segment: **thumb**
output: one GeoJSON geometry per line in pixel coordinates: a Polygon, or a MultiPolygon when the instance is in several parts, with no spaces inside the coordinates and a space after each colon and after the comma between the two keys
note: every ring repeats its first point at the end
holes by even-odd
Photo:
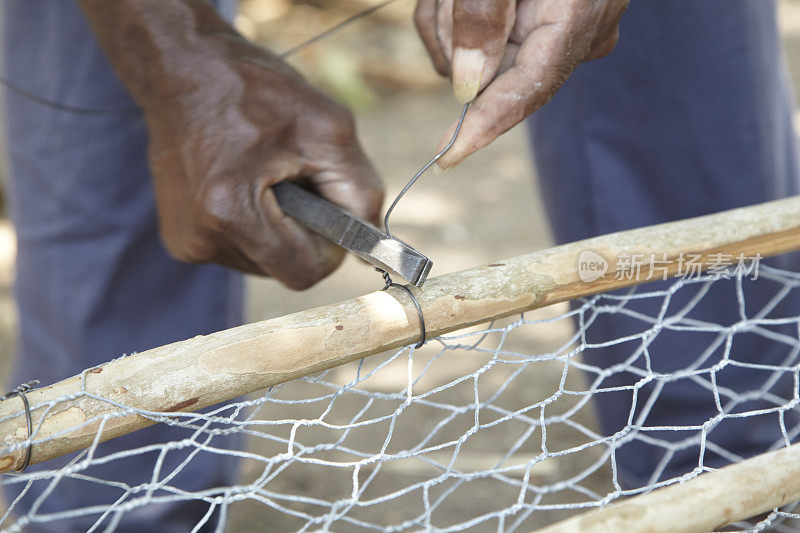
{"type": "Polygon", "coordinates": [[[454,94],[459,103],[464,104],[474,99],[476,95],[492,81],[502,61],[509,35],[514,25],[516,12],[516,0],[455,0],[453,6],[453,38],[452,79],[454,94]]]}

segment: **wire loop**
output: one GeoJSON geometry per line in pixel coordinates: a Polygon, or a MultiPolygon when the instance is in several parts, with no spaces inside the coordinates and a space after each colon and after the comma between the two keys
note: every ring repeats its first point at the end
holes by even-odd
{"type": "Polygon", "coordinates": [[[379,268],[375,267],[375,270],[381,273],[385,283],[385,286],[381,290],[385,291],[391,287],[395,287],[400,289],[407,293],[411,299],[417,311],[421,334],[421,339],[415,346],[415,348],[421,348],[427,341],[427,333],[424,319],[421,307],[416,297],[410,289],[405,285],[401,285],[393,282],[389,274],[385,271],[379,268]]]}
{"type": "Polygon", "coordinates": [[[40,382],[39,380],[32,380],[22,384],[6,393],[0,397],[0,402],[14,397],[19,396],[23,402],[26,420],[27,435],[26,439],[28,440],[25,456],[23,463],[16,471],[21,472],[26,469],[30,462],[32,451],[32,445],[31,440],[33,429],[32,418],[30,410],[30,405],[26,396],[26,393],[34,389],[40,382]]]}
{"type": "Polygon", "coordinates": [[[446,146],[425,164],[409,181],[396,197],[386,212],[384,219],[384,228],[387,235],[391,238],[397,240],[392,233],[389,224],[389,220],[390,216],[400,200],[423,174],[452,148],[458,137],[462,127],[470,103],[466,103],[463,107],[460,114],[454,134],[446,146]]]}

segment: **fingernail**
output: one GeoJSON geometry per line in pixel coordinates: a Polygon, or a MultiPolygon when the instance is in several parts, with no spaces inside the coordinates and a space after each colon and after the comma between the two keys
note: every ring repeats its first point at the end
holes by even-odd
{"type": "Polygon", "coordinates": [[[473,100],[479,92],[483,73],[487,61],[487,57],[481,49],[469,49],[458,47],[454,50],[452,66],[453,70],[452,77],[454,94],[457,101],[463,105],[473,100]]]}
{"type": "Polygon", "coordinates": [[[432,170],[433,174],[437,175],[441,175],[449,169],[447,168],[440,167],[438,163],[433,166],[432,170]]]}

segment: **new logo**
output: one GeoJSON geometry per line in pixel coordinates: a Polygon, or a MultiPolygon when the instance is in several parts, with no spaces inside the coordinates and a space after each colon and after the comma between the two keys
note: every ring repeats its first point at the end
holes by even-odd
{"type": "Polygon", "coordinates": [[[607,261],[600,255],[590,250],[585,250],[579,254],[578,263],[578,273],[581,280],[587,283],[592,282],[604,276],[608,270],[609,266],[607,261]]]}

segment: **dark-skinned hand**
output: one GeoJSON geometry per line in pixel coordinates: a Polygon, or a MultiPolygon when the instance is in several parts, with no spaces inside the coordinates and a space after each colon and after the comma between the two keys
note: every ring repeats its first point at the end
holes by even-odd
{"type": "Polygon", "coordinates": [[[306,230],[281,212],[270,186],[282,180],[301,178],[319,194],[352,213],[377,223],[384,193],[377,174],[358,145],[351,113],[310,87],[297,72],[273,54],[246,41],[201,0],[79,0],[95,32],[124,84],[144,111],[150,137],[149,154],[162,238],[169,251],[178,259],[193,262],[215,262],[249,273],[272,276],[290,288],[305,289],[331,273],[343,259],[343,251],[322,237],[306,230]]]}
{"type": "MultiPolygon", "coordinates": [[[[442,169],[449,168],[496,139],[549,101],[579,64],[609,54],[616,44],[620,19],[630,0],[418,0],[415,15],[416,26],[438,72],[451,78],[456,99],[461,103],[473,102],[455,144],[437,163],[442,169]]],[[[443,148],[455,132],[455,123],[440,142],[439,149],[443,148]]]]}

